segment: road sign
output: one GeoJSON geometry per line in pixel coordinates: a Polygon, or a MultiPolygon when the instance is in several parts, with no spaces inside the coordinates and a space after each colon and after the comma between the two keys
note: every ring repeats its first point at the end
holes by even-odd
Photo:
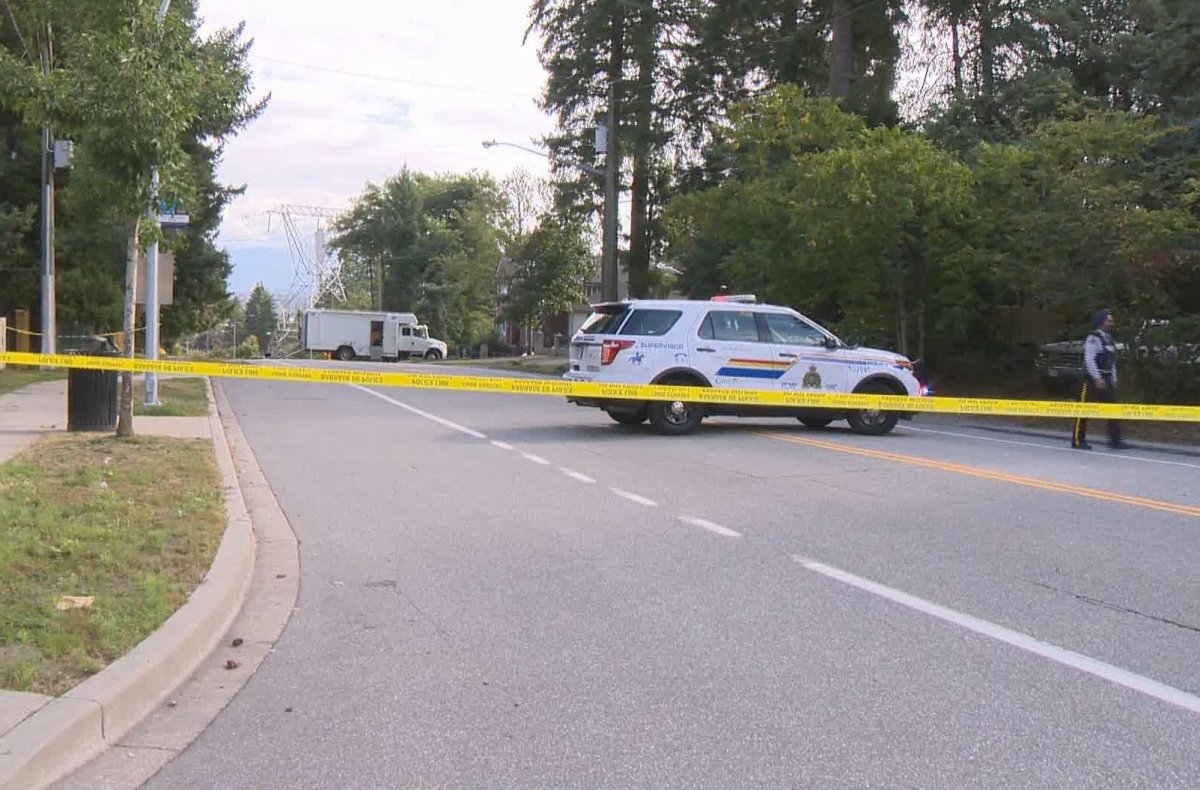
{"type": "MultiPolygon", "coordinates": [[[[158,304],[161,306],[173,304],[173,288],[175,264],[173,253],[163,251],[158,254],[158,304]]],[[[147,292],[147,262],[144,252],[139,252],[137,266],[136,304],[145,305],[147,292]]]]}
{"type": "Polygon", "coordinates": [[[177,229],[185,227],[190,223],[190,216],[185,212],[179,211],[175,203],[167,203],[163,201],[159,201],[158,206],[158,212],[156,219],[162,228],[167,229],[177,229]]]}

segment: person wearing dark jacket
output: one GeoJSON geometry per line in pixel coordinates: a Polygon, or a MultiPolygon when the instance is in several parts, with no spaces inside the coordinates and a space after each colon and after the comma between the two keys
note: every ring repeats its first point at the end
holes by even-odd
{"type": "MultiPolygon", "coordinates": [[[[1117,351],[1111,333],[1114,320],[1111,310],[1103,309],[1094,314],[1092,323],[1093,331],[1086,337],[1083,355],[1084,375],[1081,387],[1080,402],[1117,403],[1117,351]]],[[[1087,418],[1077,418],[1072,438],[1072,448],[1090,450],[1091,446],[1087,441],[1087,418]]],[[[1107,422],[1109,445],[1114,449],[1123,449],[1128,446],[1121,439],[1121,423],[1114,418],[1107,422]]]]}

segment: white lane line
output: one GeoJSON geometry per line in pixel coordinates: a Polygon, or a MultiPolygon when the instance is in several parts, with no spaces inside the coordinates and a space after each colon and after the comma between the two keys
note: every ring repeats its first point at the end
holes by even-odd
{"type": "Polygon", "coordinates": [[[1047,450],[1072,453],[1080,457],[1099,458],[1107,462],[1114,460],[1132,461],[1200,469],[1200,464],[1195,464],[1136,456],[1120,453],[1082,453],[1069,447],[1052,445],[1035,442],[1031,442],[998,438],[974,434],[910,426],[905,426],[904,430],[973,439],[991,442],[1037,448],[1047,450]]]}
{"type": "Polygon", "coordinates": [[[641,505],[650,507],[657,506],[656,502],[645,497],[613,487],[609,490],[616,495],[641,505]]]}
{"type": "Polygon", "coordinates": [[[493,446],[503,450],[512,450],[516,449],[513,446],[501,441],[491,440],[490,443],[493,446]]]}
{"type": "Polygon", "coordinates": [[[591,484],[597,482],[592,478],[579,472],[563,467],[559,467],[559,470],[564,474],[580,482],[591,484]]]}
{"type": "Polygon", "coordinates": [[[736,538],[742,537],[741,533],[735,531],[726,527],[704,519],[684,515],[679,517],[680,520],[686,523],[709,531],[725,537],[736,538]]]}
{"type": "Polygon", "coordinates": [[[811,559],[797,555],[793,559],[809,570],[912,609],[1056,662],[1193,712],[1200,713],[1200,697],[1081,654],[1037,639],[1029,635],[1005,627],[931,602],[811,559]]]}
{"type": "Polygon", "coordinates": [[[551,463],[546,459],[530,453],[521,452],[522,457],[530,461],[540,465],[548,465],[551,463]]]}
{"type": "Polygon", "coordinates": [[[382,394],[364,386],[353,384],[352,387],[419,416],[453,430],[480,439],[486,439],[486,435],[404,403],[382,394]]]}

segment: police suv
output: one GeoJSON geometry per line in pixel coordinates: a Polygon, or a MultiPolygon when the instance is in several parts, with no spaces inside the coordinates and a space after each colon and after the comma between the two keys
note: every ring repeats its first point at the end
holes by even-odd
{"type": "MultiPolygon", "coordinates": [[[[653,384],[770,390],[925,395],[910,359],[892,352],[847,346],[831,333],[792,309],[757,303],[753,296],[721,296],[710,300],[634,300],[599,304],[571,340],[567,380],[621,384],[653,384]]],[[[706,415],[794,417],[809,427],[822,428],[835,420],[845,419],[856,433],[884,435],[910,414],[893,411],[795,408],[569,397],[568,402],[601,409],[619,424],[634,426],[648,420],[658,432],[671,435],[686,434],[696,429],[706,415]]]]}

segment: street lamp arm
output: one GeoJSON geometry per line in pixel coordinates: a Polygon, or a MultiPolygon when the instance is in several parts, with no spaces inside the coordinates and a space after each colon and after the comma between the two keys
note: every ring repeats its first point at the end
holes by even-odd
{"type": "Polygon", "coordinates": [[[487,140],[482,143],[484,148],[491,148],[497,146],[504,146],[516,148],[549,159],[550,155],[547,152],[528,147],[523,145],[509,142],[492,140],[487,140]]]}
{"type": "MultiPolygon", "coordinates": [[[[553,158],[548,152],[532,148],[519,144],[509,142],[493,140],[486,140],[481,144],[486,148],[490,148],[498,146],[504,146],[516,148],[549,159],[553,158]]],[[[581,162],[573,162],[572,165],[580,170],[596,177],[602,177],[606,174],[604,170],[581,162]]]]}

